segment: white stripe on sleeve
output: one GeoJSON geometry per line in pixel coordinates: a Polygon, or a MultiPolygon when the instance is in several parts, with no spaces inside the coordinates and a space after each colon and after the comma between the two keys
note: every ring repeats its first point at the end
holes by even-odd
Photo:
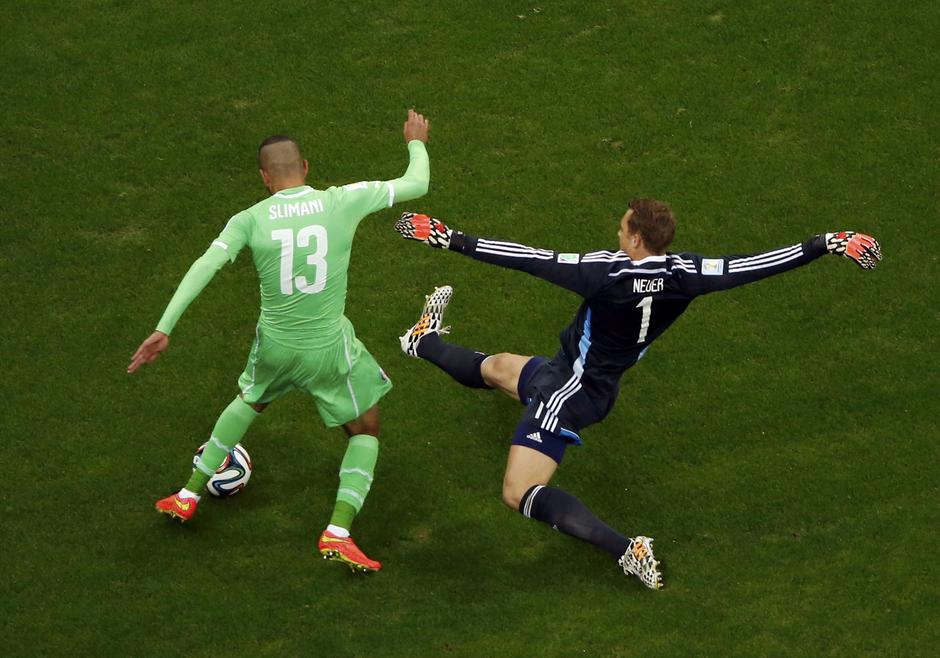
{"type": "Polygon", "coordinates": [[[548,260],[552,260],[553,256],[551,252],[545,254],[539,253],[534,250],[515,249],[511,249],[503,247],[495,247],[487,245],[481,245],[479,241],[476,250],[479,253],[483,253],[509,257],[548,260]]]}
{"type": "Polygon", "coordinates": [[[780,256],[790,255],[795,250],[802,251],[802,244],[799,244],[751,256],[742,258],[738,258],[729,260],[729,268],[733,268],[737,265],[746,265],[780,256]]]}
{"type": "Polygon", "coordinates": [[[729,273],[737,273],[767,268],[777,266],[796,259],[803,255],[801,250],[785,257],[778,257],[776,260],[754,264],[747,266],[739,266],[733,267],[729,266],[729,273]]]}
{"type": "Polygon", "coordinates": [[[521,250],[539,253],[544,255],[553,256],[554,252],[551,250],[536,248],[517,243],[482,238],[478,240],[478,244],[489,246],[495,248],[503,248],[509,250],[521,250]]]}

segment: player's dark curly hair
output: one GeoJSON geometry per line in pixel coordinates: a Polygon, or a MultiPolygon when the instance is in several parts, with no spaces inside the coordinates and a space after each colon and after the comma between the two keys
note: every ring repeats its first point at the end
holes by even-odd
{"type": "Polygon", "coordinates": [[[676,223],[671,210],[668,205],[654,199],[636,198],[631,200],[628,207],[634,211],[628,222],[628,228],[631,233],[639,233],[647,249],[654,254],[663,254],[672,242],[675,234],[676,223]]]}

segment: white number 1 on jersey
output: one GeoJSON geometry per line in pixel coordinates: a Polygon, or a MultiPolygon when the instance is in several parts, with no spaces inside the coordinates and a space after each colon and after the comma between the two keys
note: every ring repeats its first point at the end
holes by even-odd
{"type": "Polygon", "coordinates": [[[651,315],[652,296],[646,296],[637,304],[636,308],[643,308],[639,337],[637,343],[641,343],[645,341],[649,327],[651,315]]]}
{"type": "Polygon", "coordinates": [[[326,287],[327,269],[326,257],[328,246],[326,229],[319,225],[311,225],[300,229],[297,233],[295,245],[299,248],[306,248],[310,246],[311,237],[316,239],[316,248],[314,252],[306,256],[306,265],[315,267],[313,283],[309,283],[305,275],[294,276],[293,269],[295,241],[293,229],[283,229],[273,230],[271,234],[272,239],[281,242],[280,273],[280,292],[286,295],[293,294],[295,284],[298,291],[305,294],[313,294],[321,292],[326,287]]]}

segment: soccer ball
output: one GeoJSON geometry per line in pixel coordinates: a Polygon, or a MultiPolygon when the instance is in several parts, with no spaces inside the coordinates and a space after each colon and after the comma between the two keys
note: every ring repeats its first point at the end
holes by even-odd
{"type": "MultiPolygon", "coordinates": [[[[221,465],[210,479],[207,485],[208,492],[217,497],[228,497],[240,491],[247,483],[252,473],[252,464],[249,453],[238,443],[225,458],[221,465]]],[[[197,462],[208,444],[205,443],[198,448],[193,458],[193,468],[196,468],[197,462]]]]}

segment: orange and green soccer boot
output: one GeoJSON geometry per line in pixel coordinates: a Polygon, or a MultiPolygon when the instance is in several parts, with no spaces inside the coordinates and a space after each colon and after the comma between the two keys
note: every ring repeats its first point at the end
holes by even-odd
{"type": "Polygon", "coordinates": [[[374,572],[381,569],[381,563],[369,558],[360,550],[351,537],[342,538],[335,535],[326,529],[320,537],[318,544],[319,553],[326,559],[345,563],[353,572],[374,572]]]}
{"type": "Polygon", "coordinates": [[[174,494],[156,502],[155,506],[156,510],[177,519],[181,522],[185,522],[191,519],[196,512],[198,501],[194,498],[187,497],[181,498],[178,493],[174,494]]]}

